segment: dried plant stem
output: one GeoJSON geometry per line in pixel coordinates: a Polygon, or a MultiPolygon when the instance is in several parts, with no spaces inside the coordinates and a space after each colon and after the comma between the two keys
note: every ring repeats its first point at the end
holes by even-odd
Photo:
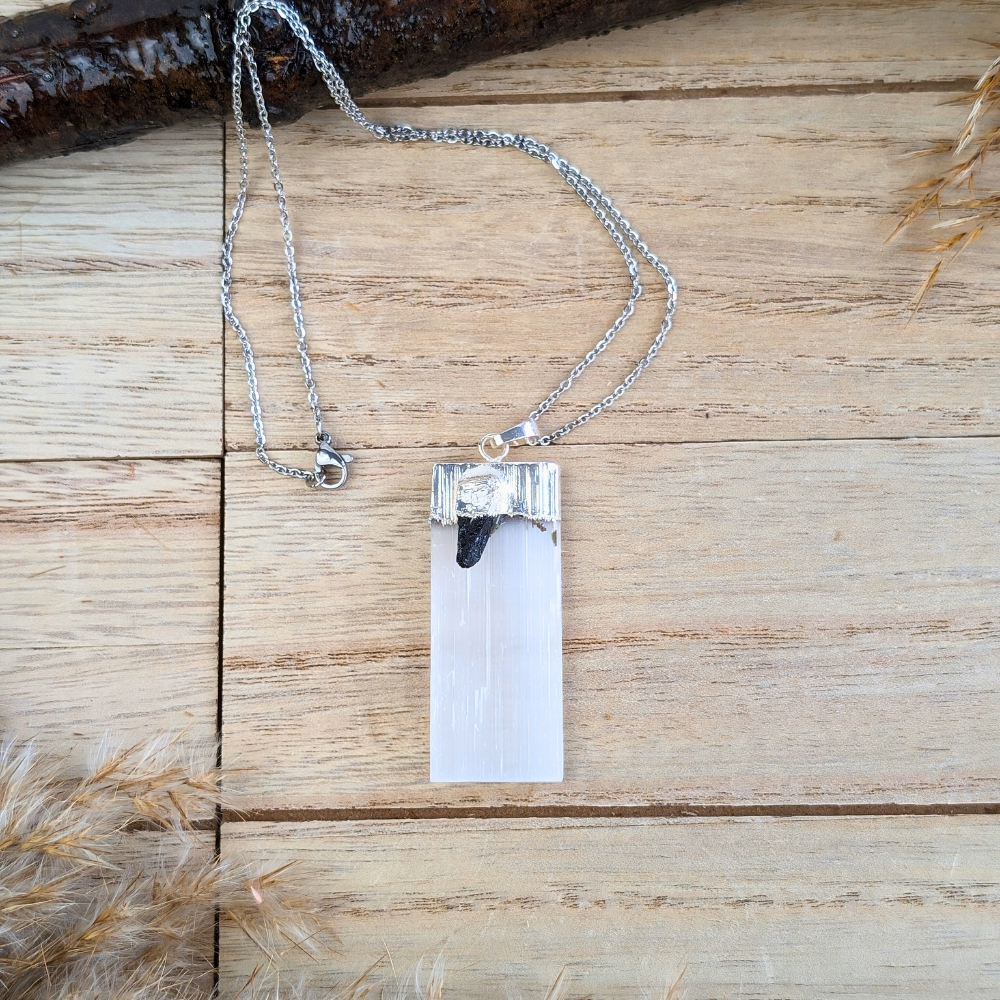
{"type": "MultiPolygon", "coordinates": [[[[219,993],[219,1000],[306,1000],[305,988],[280,983],[281,960],[294,950],[318,957],[333,931],[319,907],[295,888],[289,863],[259,871],[215,856],[213,829],[199,830],[199,818],[213,816],[220,804],[219,771],[185,754],[180,738],[163,738],[121,749],[100,746],[84,777],[70,775],[66,759],[48,757],[14,740],[0,744],[0,997],[21,1000],[208,1000],[212,993],[215,916],[239,928],[261,955],[261,964],[237,990],[219,993]]],[[[337,990],[307,994],[317,1000],[444,1000],[446,967],[440,954],[425,974],[420,962],[410,977],[393,985],[377,982],[374,972],[388,957],[387,951],[347,986],[337,990]]],[[[568,970],[561,970],[545,1000],[562,1000],[568,984],[568,970]]],[[[678,991],[686,967],[664,993],[664,1000],[681,1000],[678,991]]]]}
{"type": "MultiPolygon", "coordinates": [[[[10,741],[0,745],[0,995],[35,1000],[202,1000],[211,991],[213,930],[217,911],[237,926],[259,947],[270,968],[291,948],[312,950],[328,925],[311,903],[292,891],[287,865],[260,872],[215,857],[212,833],[198,832],[196,819],[212,816],[219,802],[218,770],[201,766],[183,751],[180,738],[162,738],[122,749],[101,746],[83,777],[69,775],[65,760],[43,756],[30,746],[10,741]]],[[[257,983],[238,992],[244,996],[261,995],[257,983]]]]}
{"type": "Polygon", "coordinates": [[[913,311],[915,315],[942,272],[961,252],[978,239],[1000,217],[1000,192],[994,191],[975,196],[975,184],[983,166],[1000,145],[1000,123],[994,120],[1000,101],[1000,56],[982,75],[971,92],[957,99],[956,103],[970,103],[971,107],[963,127],[953,142],[940,144],[913,155],[922,156],[950,155],[951,163],[935,176],[907,187],[915,196],[902,211],[900,220],[890,239],[915,228],[917,222],[933,210],[939,220],[928,227],[932,232],[943,231],[947,233],[917,249],[939,255],[916,294],[913,311]]]}

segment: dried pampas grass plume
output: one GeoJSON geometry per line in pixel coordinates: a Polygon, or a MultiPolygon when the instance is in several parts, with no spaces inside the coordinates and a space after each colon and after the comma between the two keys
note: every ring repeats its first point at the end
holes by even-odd
{"type": "MultiPolygon", "coordinates": [[[[327,1000],[445,1000],[445,968],[442,956],[392,984],[374,977],[387,952],[344,988],[318,992],[280,978],[282,959],[292,951],[319,957],[335,936],[318,906],[296,887],[290,864],[259,871],[218,857],[215,840],[221,800],[218,769],[198,761],[215,758],[215,753],[187,754],[181,737],[164,737],[121,749],[104,742],[96,751],[81,778],[66,761],[14,740],[0,743],[0,997],[15,1000],[327,1000]],[[220,919],[237,927],[256,948],[261,961],[249,980],[234,990],[219,990],[215,978],[217,923],[220,919]]],[[[545,1000],[567,1000],[568,972],[564,967],[545,1000]]],[[[686,967],[663,995],[663,1000],[681,1000],[679,989],[686,967]]]]}
{"type": "Polygon", "coordinates": [[[900,220],[890,239],[915,228],[918,221],[932,210],[939,220],[929,226],[934,241],[918,249],[939,255],[917,292],[913,310],[915,314],[945,267],[996,222],[1000,211],[1000,190],[976,195],[975,186],[978,175],[990,155],[1000,147],[1000,122],[996,121],[995,113],[1000,105],[1000,56],[982,75],[971,92],[956,99],[953,103],[972,104],[968,116],[956,139],[912,155],[917,156],[950,155],[951,163],[933,177],[910,186],[906,190],[914,194],[913,199],[902,211],[900,220]]]}
{"type": "MultiPolygon", "coordinates": [[[[262,953],[262,969],[270,969],[289,948],[313,949],[327,925],[309,903],[291,891],[287,867],[258,872],[216,857],[214,814],[220,803],[217,768],[203,766],[183,752],[181,738],[164,738],[125,748],[101,745],[83,776],[72,776],[66,760],[45,755],[31,746],[10,741],[0,744],[0,995],[24,1000],[192,1000],[212,994],[216,913],[238,926],[262,953]]],[[[255,981],[238,993],[243,997],[270,995],[255,981]]]]}

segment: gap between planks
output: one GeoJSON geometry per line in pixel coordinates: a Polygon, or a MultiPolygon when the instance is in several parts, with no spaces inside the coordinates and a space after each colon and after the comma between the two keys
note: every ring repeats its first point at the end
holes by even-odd
{"type": "MultiPolygon", "coordinates": [[[[218,623],[217,660],[216,716],[216,768],[221,771],[223,760],[223,720],[225,609],[225,549],[226,477],[225,473],[226,433],[226,368],[227,320],[220,307],[219,319],[221,343],[220,347],[221,433],[222,466],[219,482],[218,623]]],[[[221,190],[221,212],[220,240],[224,238],[228,223],[227,176],[226,166],[227,152],[227,123],[225,118],[220,122],[221,138],[220,148],[221,190]]],[[[213,926],[212,996],[218,996],[220,983],[221,931],[222,909],[216,905],[213,926]]],[[[222,805],[217,802],[213,819],[214,833],[214,857],[221,860],[223,813],[222,805]]]]}
{"type": "MultiPolygon", "coordinates": [[[[852,435],[833,437],[785,437],[757,438],[753,437],[706,439],[701,438],[681,439],[627,439],[596,442],[580,441],[560,441],[560,449],[604,447],[609,448],[669,446],[680,447],[707,445],[748,444],[772,445],[785,444],[835,444],[855,442],[868,443],[907,441],[917,443],[924,441],[941,441],[968,442],[998,438],[1000,434],[980,433],[967,435],[944,434],[880,435],[874,436],[852,435]]],[[[446,449],[463,449],[474,451],[477,444],[458,441],[447,441],[400,446],[396,444],[375,444],[358,447],[357,451],[374,452],[426,449],[430,451],[446,449]]],[[[245,447],[228,447],[224,453],[225,457],[255,454],[254,449],[245,447]]],[[[294,454],[314,454],[314,449],[300,448],[274,448],[294,454]]]]}
{"type": "MultiPolygon", "coordinates": [[[[439,107],[466,107],[498,105],[541,105],[643,101],[670,101],[703,99],[888,94],[948,92],[969,93],[977,83],[976,77],[961,77],[947,80],[907,81],[893,82],[877,81],[837,84],[808,84],[733,86],[690,88],[675,87],[658,90],[618,90],[516,94],[506,93],[459,96],[397,97],[360,97],[356,102],[361,108],[376,109],[439,107]]],[[[333,107],[324,103],[319,108],[333,107]]]]}
{"type": "Polygon", "coordinates": [[[999,815],[999,803],[955,803],[915,804],[885,803],[825,804],[795,803],[780,805],[700,805],[681,803],[635,806],[519,806],[379,808],[255,809],[251,810],[223,809],[222,823],[244,823],[267,822],[277,823],[497,819],[687,819],[766,818],[938,816],[999,815]]]}
{"type": "MultiPolygon", "coordinates": [[[[825,437],[733,438],[706,439],[628,440],[600,442],[598,446],[610,448],[639,447],[667,445],[681,447],[700,445],[779,444],[801,444],[805,443],[832,444],[863,441],[868,443],[910,441],[917,443],[924,441],[972,442],[997,438],[1000,434],[949,435],[921,434],[917,435],[898,435],[825,437]]],[[[166,462],[215,461],[232,456],[255,454],[252,448],[230,447],[219,453],[196,456],[188,455],[138,456],[128,455],[117,455],[59,458],[0,458],[0,465],[26,465],[63,464],[69,462],[86,463],[141,462],[145,461],[166,462]]],[[[454,441],[438,443],[418,444],[409,447],[436,450],[446,448],[464,448],[473,449],[475,445],[454,441]]],[[[401,446],[394,444],[374,444],[364,448],[364,452],[399,451],[401,446]]],[[[562,448],[594,447],[594,442],[564,442],[562,448]]],[[[311,455],[315,452],[309,449],[281,448],[290,453],[311,455]]]]}

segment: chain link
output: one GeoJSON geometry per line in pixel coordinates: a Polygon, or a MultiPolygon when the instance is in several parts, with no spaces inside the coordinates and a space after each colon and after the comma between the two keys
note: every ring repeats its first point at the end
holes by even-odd
{"type": "Polygon", "coordinates": [[[268,9],[284,20],[305,48],[339,107],[349,118],[377,138],[392,142],[426,141],[493,148],[512,148],[550,164],[593,212],[623,256],[631,283],[629,298],[615,322],[569,374],[529,415],[533,421],[545,413],[607,348],[631,316],[642,291],[634,250],[656,270],[666,285],[667,305],[657,336],[629,374],[610,394],[553,432],[528,440],[529,444],[548,445],[593,419],[621,397],[657,355],[670,331],[677,301],[677,284],[669,270],[648,247],[609,198],[591,180],[541,142],[525,135],[466,128],[417,129],[407,125],[383,125],[368,120],[351,96],[342,77],[315,43],[297,12],[282,0],[247,0],[238,10],[233,37],[232,99],[240,153],[240,180],[237,198],[222,247],[222,303],[225,316],[238,337],[243,354],[258,459],[277,473],[304,480],[314,486],[330,485],[318,462],[315,471],[289,467],[272,459],[267,452],[255,359],[247,332],[234,312],[231,295],[234,239],[246,205],[249,179],[249,157],[242,98],[242,73],[245,65],[267,149],[283,236],[293,323],[308,401],[315,420],[317,444],[336,457],[323,426],[322,413],[310,360],[290,223],[267,107],[250,40],[250,24],[253,14],[268,9]]]}

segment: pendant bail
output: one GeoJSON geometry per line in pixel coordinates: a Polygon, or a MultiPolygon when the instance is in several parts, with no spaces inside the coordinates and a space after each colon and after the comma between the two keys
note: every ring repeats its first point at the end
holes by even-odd
{"type": "Polygon", "coordinates": [[[533,418],[529,418],[524,421],[502,432],[489,434],[483,437],[479,445],[480,454],[487,462],[500,462],[505,458],[511,446],[516,446],[525,443],[532,444],[538,439],[539,433],[533,418]],[[490,454],[488,449],[499,450],[499,454],[490,454]]]}

